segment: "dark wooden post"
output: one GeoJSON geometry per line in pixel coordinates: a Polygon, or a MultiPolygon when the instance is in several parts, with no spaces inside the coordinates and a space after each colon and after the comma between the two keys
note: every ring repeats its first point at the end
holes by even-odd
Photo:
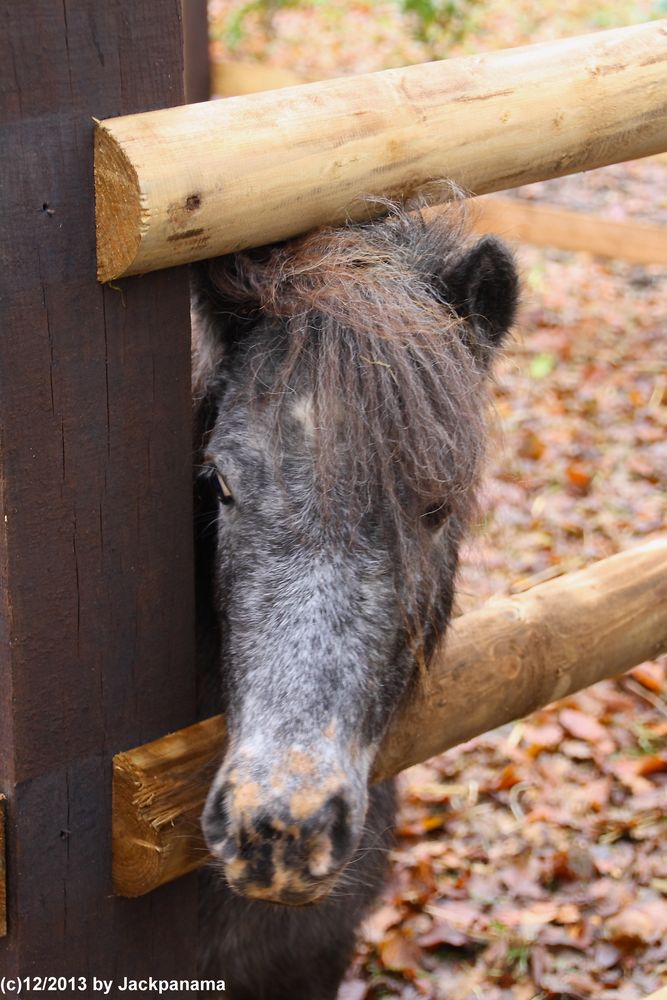
{"type": "Polygon", "coordinates": [[[188,281],[185,269],[141,277],[103,288],[96,283],[91,120],[167,106],[183,102],[181,0],[104,0],[0,0],[0,506],[0,789],[7,797],[8,936],[0,942],[0,974],[193,977],[197,885],[188,878],[143,901],[116,900],[111,894],[111,758],[115,752],[193,721],[195,716],[191,526],[188,281]]]}
{"type": "Polygon", "coordinates": [[[188,104],[206,101],[210,98],[210,74],[208,20],[207,0],[182,0],[183,18],[185,98],[188,104]]]}
{"type": "Polygon", "coordinates": [[[0,937],[4,937],[7,931],[6,918],[6,876],[5,853],[5,799],[3,795],[0,795],[0,937]]]}

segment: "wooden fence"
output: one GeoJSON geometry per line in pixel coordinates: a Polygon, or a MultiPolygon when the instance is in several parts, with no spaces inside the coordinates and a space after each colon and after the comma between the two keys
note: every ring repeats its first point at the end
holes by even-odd
{"type": "MultiPolygon", "coordinates": [[[[483,608],[455,620],[422,685],[394,719],[374,767],[374,781],[382,779],[602,679],[614,676],[667,650],[667,537],[600,561],[587,569],[552,580],[514,597],[493,599],[483,608]]],[[[218,716],[118,756],[114,759],[114,888],[121,894],[136,897],[199,866],[208,859],[198,822],[211,781],[224,753],[225,720],[218,716]]]]}
{"type": "Polygon", "coordinates": [[[667,32],[664,20],[550,43],[387,71],[104,121],[97,125],[95,157],[99,278],[106,281],[290,237],[321,224],[370,215],[369,195],[404,195],[443,175],[472,193],[481,194],[663,151],[667,146],[667,119],[664,96],[667,32]]]}
{"type": "MultiPolygon", "coordinates": [[[[642,264],[667,264],[667,234],[664,226],[631,220],[611,220],[592,213],[570,210],[551,204],[495,195],[477,199],[471,217],[472,228],[481,233],[493,232],[507,239],[572,251],[584,251],[597,255],[642,264]]],[[[291,71],[256,63],[231,60],[211,63],[210,72],[212,93],[220,97],[229,97],[295,86],[309,82],[291,71]]],[[[667,165],[667,158],[663,153],[651,158],[667,165]]]]}
{"type": "MultiPolygon", "coordinates": [[[[5,896],[8,934],[0,942],[1,974],[79,975],[179,976],[193,968],[197,932],[196,883],[191,876],[171,881],[139,899],[125,900],[112,892],[112,828],[118,821],[122,791],[112,809],[111,761],[117,755],[195,723],[188,278],[183,268],[101,286],[95,276],[93,129],[98,118],[98,250],[102,277],[116,278],[275,238],[346,214],[359,193],[395,194],[438,173],[452,176],[478,193],[667,149],[664,99],[667,34],[664,21],[559,43],[236,100],[184,108],[180,0],[107,1],[2,0],[0,146],[3,158],[0,314],[0,453],[3,515],[0,548],[0,629],[3,663],[0,691],[0,790],[7,799],[0,821],[0,928],[4,927],[5,896]],[[229,199],[216,200],[222,170],[229,199]]],[[[656,636],[640,639],[650,598],[640,556],[623,587],[623,629],[612,646],[630,655],[612,662],[617,670],[664,648],[664,611],[653,609],[656,636]]],[[[521,704],[506,698],[507,718],[571,689],[557,682],[521,704]]],[[[591,635],[578,652],[575,686],[595,680],[580,666],[597,648],[591,635]]],[[[389,771],[443,746],[441,738],[398,755],[389,771]]],[[[651,594],[664,598],[665,566],[656,569],[651,594]]],[[[172,761],[171,779],[199,744],[193,742],[172,761]]],[[[507,647],[510,658],[531,633],[516,629],[507,647]]],[[[557,666],[547,648],[542,666],[557,666]]],[[[523,653],[519,673],[533,669],[523,653]]],[[[463,666],[454,681],[464,691],[463,666]]]]}
{"type": "Polygon", "coordinates": [[[113,896],[111,880],[111,761],[114,753],[195,721],[189,341],[189,288],[185,268],[103,288],[95,278],[93,118],[143,112],[183,102],[180,1],[68,0],[64,5],[46,0],[0,0],[0,64],[0,328],[0,528],[0,791],[6,795],[7,936],[0,941],[1,974],[107,976],[122,974],[178,976],[192,967],[197,934],[196,882],[186,877],[133,904],[113,896]]]}

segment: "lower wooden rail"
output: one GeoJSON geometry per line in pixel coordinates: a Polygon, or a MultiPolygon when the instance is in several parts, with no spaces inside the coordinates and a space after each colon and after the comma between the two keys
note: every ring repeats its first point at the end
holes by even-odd
{"type": "MultiPolygon", "coordinates": [[[[373,780],[386,778],[409,766],[605,678],[617,675],[667,650],[667,538],[663,537],[512,597],[492,599],[485,606],[454,621],[423,685],[396,715],[379,754],[373,780]]],[[[113,874],[115,892],[128,896],[138,896],[201,865],[208,856],[199,828],[199,818],[211,779],[224,753],[225,730],[223,717],[219,716],[114,757],[113,874]]]]}

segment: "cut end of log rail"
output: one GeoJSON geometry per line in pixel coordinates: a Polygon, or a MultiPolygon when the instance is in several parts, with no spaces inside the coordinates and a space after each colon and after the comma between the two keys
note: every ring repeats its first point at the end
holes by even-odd
{"type": "Polygon", "coordinates": [[[156,886],[199,867],[209,855],[202,841],[199,818],[224,745],[225,729],[223,717],[217,716],[152,742],[130,752],[117,754],[113,761],[113,886],[118,895],[133,897],[146,893],[146,885],[156,886]]]}
{"type": "Polygon", "coordinates": [[[127,272],[137,255],[143,231],[141,197],[138,174],[125,151],[103,123],[97,123],[95,128],[94,147],[94,163],[96,210],[97,262],[97,277],[100,282],[107,282],[127,272]]]}
{"type": "MultiPolygon", "coordinates": [[[[667,537],[663,537],[512,597],[493,599],[482,608],[456,619],[435,656],[426,683],[396,715],[380,751],[373,776],[377,781],[598,681],[616,675],[667,651],[667,537]]],[[[114,758],[114,889],[121,895],[137,896],[197,867],[209,857],[198,824],[212,777],[225,752],[224,718],[217,716],[114,758]]]]}

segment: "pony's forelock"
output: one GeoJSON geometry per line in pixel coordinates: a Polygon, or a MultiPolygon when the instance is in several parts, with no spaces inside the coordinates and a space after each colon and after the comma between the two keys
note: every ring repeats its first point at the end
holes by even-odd
{"type": "Polygon", "coordinates": [[[431,592],[429,524],[423,518],[447,516],[458,536],[470,516],[484,440],[486,374],[470,349],[470,329],[446,301],[444,276],[468,243],[460,205],[447,210],[410,212],[394,205],[384,220],[323,229],[289,242],[212,261],[209,274],[221,308],[246,325],[276,319],[284,336],[278,360],[267,351],[253,361],[249,400],[275,409],[277,427],[282,425],[286,407],[303,390],[312,395],[317,492],[333,525],[341,512],[347,530],[372,510],[377,514],[396,554],[396,567],[412,595],[407,601],[411,620],[420,595],[431,592]]]}

